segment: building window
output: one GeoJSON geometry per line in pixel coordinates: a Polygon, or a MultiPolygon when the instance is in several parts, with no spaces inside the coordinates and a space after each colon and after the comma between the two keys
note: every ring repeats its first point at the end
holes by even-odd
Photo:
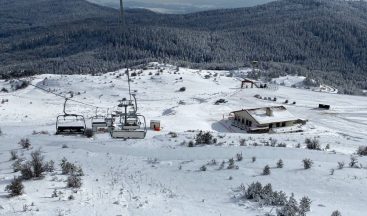
{"type": "Polygon", "coordinates": [[[242,124],[244,124],[244,119],[242,119],[242,124]]]}
{"type": "Polygon", "coordinates": [[[249,121],[249,125],[251,128],[252,124],[252,121],[249,121]]]}
{"type": "Polygon", "coordinates": [[[282,127],[285,127],[286,126],[286,122],[283,122],[282,125],[282,127]]]}
{"type": "Polygon", "coordinates": [[[280,127],[280,123],[276,123],[276,127],[280,127]]]}
{"type": "Polygon", "coordinates": [[[273,123],[269,124],[269,128],[273,128],[273,124],[271,124],[273,123]]]}

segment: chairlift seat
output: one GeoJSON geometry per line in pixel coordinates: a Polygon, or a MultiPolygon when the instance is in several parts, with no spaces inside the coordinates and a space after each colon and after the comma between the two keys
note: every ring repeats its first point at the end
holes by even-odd
{"type": "Polygon", "coordinates": [[[84,134],[85,130],[85,127],[81,126],[58,126],[57,129],[57,134],[84,134]]]}

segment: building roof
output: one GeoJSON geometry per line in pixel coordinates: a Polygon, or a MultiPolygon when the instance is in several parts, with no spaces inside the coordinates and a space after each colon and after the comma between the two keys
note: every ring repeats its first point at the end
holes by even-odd
{"type": "Polygon", "coordinates": [[[245,109],[237,111],[234,111],[233,113],[246,111],[258,124],[264,124],[275,123],[279,122],[294,121],[298,119],[293,115],[283,106],[274,106],[272,107],[266,107],[251,109],[245,109]],[[269,109],[272,113],[271,115],[267,115],[267,109],[269,109]]]}

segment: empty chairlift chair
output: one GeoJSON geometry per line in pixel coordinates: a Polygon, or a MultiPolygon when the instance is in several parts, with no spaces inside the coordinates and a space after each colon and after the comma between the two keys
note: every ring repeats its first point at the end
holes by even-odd
{"type": "Polygon", "coordinates": [[[75,134],[84,134],[86,129],[86,124],[85,119],[83,115],[75,114],[67,114],[65,110],[68,99],[66,99],[64,103],[64,107],[63,110],[64,114],[58,116],[56,122],[56,134],[72,135],[75,134]]]}
{"type": "Polygon", "coordinates": [[[97,114],[97,108],[96,110],[96,114],[93,118],[92,116],[92,128],[93,132],[98,132],[103,131],[103,132],[107,130],[108,126],[106,119],[107,120],[106,116],[100,115],[97,114]]]}
{"type": "MultiPolygon", "coordinates": [[[[114,125],[110,133],[112,138],[124,139],[144,139],[146,135],[147,131],[146,124],[146,120],[144,116],[139,114],[137,114],[136,103],[136,99],[135,102],[135,108],[131,100],[124,100],[120,103],[119,107],[124,107],[124,111],[120,113],[119,114],[119,122],[115,124],[114,125]],[[132,107],[133,111],[128,112],[127,109],[128,107],[132,107]]],[[[134,98],[135,100],[135,96],[133,94],[134,98]]]]}

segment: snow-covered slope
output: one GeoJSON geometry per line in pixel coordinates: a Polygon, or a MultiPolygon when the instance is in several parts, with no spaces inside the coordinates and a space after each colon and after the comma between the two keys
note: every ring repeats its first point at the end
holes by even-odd
{"type": "MultiPolygon", "coordinates": [[[[366,145],[367,135],[367,100],[363,97],[328,94],[280,86],[274,89],[240,89],[241,82],[236,78],[225,76],[229,71],[203,71],[181,68],[178,72],[174,66],[153,64],[152,67],[132,78],[132,89],[136,91],[140,113],[146,116],[147,120],[160,120],[163,128],[161,132],[148,131],[146,140],[113,140],[106,134],[98,134],[90,139],[79,136],[54,136],[56,116],[62,113],[63,99],[31,86],[21,90],[0,94],[0,100],[7,99],[0,107],[0,127],[3,133],[0,138],[0,215],[262,215],[272,210],[251,202],[239,202],[233,199],[233,189],[242,184],[246,186],[255,181],[272,184],[274,189],[282,190],[288,194],[294,193],[297,199],[308,195],[312,201],[311,211],[308,215],[330,215],[333,210],[339,209],[343,215],[362,216],[366,210],[367,178],[366,169],[347,168],[337,171],[337,162],[344,161],[348,165],[350,156],[360,145],[366,145]],[[21,157],[30,158],[30,152],[40,148],[47,160],[53,160],[58,164],[63,157],[82,166],[85,174],[82,187],[76,193],[64,187],[66,176],[61,175],[59,165],[54,173],[48,174],[41,180],[24,181],[25,195],[9,199],[3,189],[17,173],[13,173],[9,152],[16,149],[21,157]],[[229,113],[234,110],[282,104],[296,117],[310,120],[302,133],[282,134],[248,134],[231,127],[227,119],[229,113]],[[195,138],[196,132],[192,130],[210,130],[218,140],[216,145],[187,148],[187,143],[195,138]],[[313,151],[304,149],[304,139],[318,137],[323,149],[328,143],[331,149],[323,151],[313,151]],[[243,153],[244,159],[236,163],[238,170],[218,169],[221,162],[235,157],[237,153],[243,153]],[[17,143],[22,138],[30,138],[33,150],[22,150],[17,143]],[[264,146],[271,139],[287,144],[287,148],[268,147],[264,146]],[[314,160],[314,167],[304,171],[302,161],[305,157],[314,160]],[[260,175],[265,165],[271,165],[271,176],[260,175]],[[199,168],[214,159],[218,165],[207,165],[207,172],[200,172],[199,168]],[[255,93],[265,97],[277,97],[277,102],[257,99],[255,93]],[[317,109],[319,103],[331,105],[331,110],[326,111],[317,109]],[[286,166],[282,169],[273,168],[280,158],[286,166]],[[63,193],[57,198],[50,197],[55,189],[63,193]],[[214,106],[217,100],[223,98],[229,102],[214,106]],[[295,101],[295,105],[283,104],[284,100],[295,101]],[[37,134],[32,131],[48,131],[50,134],[37,134]],[[242,139],[246,139],[246,146],[239,146],[242,139]],[[74,194],[75,200],[67,200],[70,194],[74,194]],[[167,134],[172,131],[178,133],[177,137],[167,134]],[[182,87],[186,87],[186,92],[177,91],[182,87]],[[334,175],[330,175],[330,169],[335,169],[334,175]],[[257,157],[256,162],[252,163],[252,157],[257,157]],[[163,70],[158,76],[158,68],[163,70]],[[300,143],[302,148],[295,148],[300,143]]],[[[32,84],[63,95],[73,90],[75,100],[103,107],[99,111],[101,115],[115,108],[120,98],[128,96],[127,78],[123,70],[97,76],[72,75],[43,75],[32,77],[32,84]]],[[[68,112],[80,113],[89,118],[95,114],[95,108],[71,101],[67,108],[68,112]]],[[[367,158],[359,157],[359,163],[367,167],[367,158]]],[[[7,82],[0,80],[0,89],[8,86],[7,82]]]]}

